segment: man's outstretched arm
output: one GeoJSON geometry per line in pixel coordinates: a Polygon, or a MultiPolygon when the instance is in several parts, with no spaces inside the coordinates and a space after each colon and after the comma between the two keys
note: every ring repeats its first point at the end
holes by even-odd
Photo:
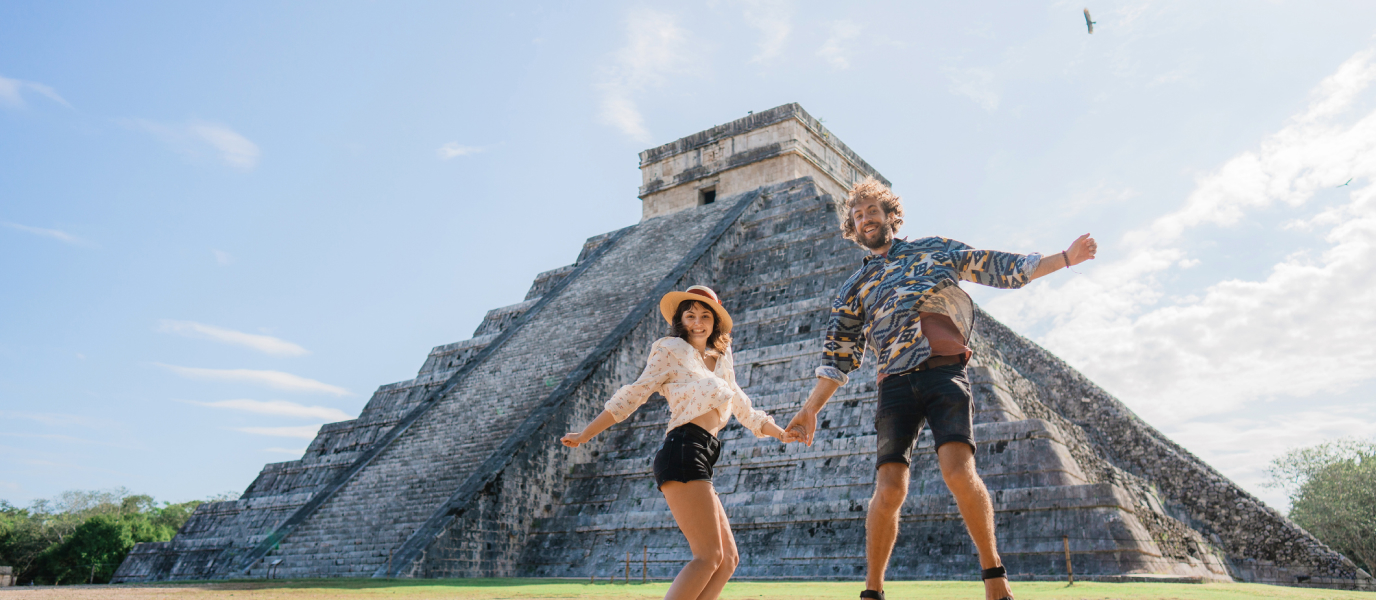
{"type": "Polygon", "coordinates": [[[1064,253],[1058,252],[1044,256],[1036,253],[1026,255],[1008,252],[974,249],[951,239],[953,266],[957,269],[960,279],[988,286],[1005,289],[1020,288],[1035,279],[1066,267],[1093,259],[1098,246],[1088,233],[1075,240],[1064,253]]]}
{"type": "Polygon", "coordinates": [[[1094,259],[1097,252],[1097,242],[1087,233],[1076,239],[1066,251],[1044,256],[1031,275],[1029,279],[1036,279],[1056,271],[1094,259]]]}
{"type": "Polygon", "coordinates": [[[802,441],[811,446],[816,429],[816,416],[839,387],[849,380],[847,373],[858,368],[864,354],[866,342],[863,330],[863,324],[865,319],[864,306],[858,293],[859,278],[863,271],[857,271],[842,287],[837,298],[833,303],[824,338],[821,366],[816,369],[817,381],[808,398],[784,431],[790,436],[785,441],[802,441]]]}
{"type": "Polygon", "coordinates": [[[818,377],[813,389],[803,406],[790,422],[785,431],[792,436],[789,441],[802,441],[811,446],[816,432],[817,416],[835,392],[841,386],[840,382],[823,377],[818,377]]]}

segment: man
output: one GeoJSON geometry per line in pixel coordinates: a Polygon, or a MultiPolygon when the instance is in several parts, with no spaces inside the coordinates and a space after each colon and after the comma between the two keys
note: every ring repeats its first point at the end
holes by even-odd
{"type": "Polygon", "coordinates": [[[911,450],[925,419],[932,429],[940,469],[978,551],[988,600],[1013,598],[996,546],[993,511],[988,491],[974,468],[973,403],[964,369],[972,353],[966,344],[973,324],[973,303],[958,285],[959,279],[1001,288],[1017,288],[1047,274],[1094,258],[1098,246],[1088,233],[1077,238],[1068,250],[1047,256],[976,250],[949,238],[927,237],[912,241],[893,238],[903,221],[902,202],[889,188],[871,177],[855,187],[843,203],[843,235],[871,252],[860,267],[837,291],[826,333],[822,364],[816,371],[818,379],[806,403],[786,428],[793,438],[812,444],[819,412],[860,362],[868,342],[878,359],[879,399],[875,420],[878,446],[876,486],[866,520],[867,589],[859,597],[883,600],[884,576],[897,536],[900,509],[907,495],[911,450]]]}

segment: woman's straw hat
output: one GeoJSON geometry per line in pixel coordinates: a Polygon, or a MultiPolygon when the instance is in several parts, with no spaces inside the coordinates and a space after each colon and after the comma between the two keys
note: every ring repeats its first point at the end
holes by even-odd
{"type": "Polygon", "coordinates": [[[672,325],[674,314],[681,303],[686,300],[692,300],[699,301],[712,308],[720,322],[720,332],[729,334],[733,326],[731,316],[721,304],[716,293],[706,286],[694,285],[684,291],[674,291],[665,295],[660,302],[660,310],[666,321],[672,325]]]}

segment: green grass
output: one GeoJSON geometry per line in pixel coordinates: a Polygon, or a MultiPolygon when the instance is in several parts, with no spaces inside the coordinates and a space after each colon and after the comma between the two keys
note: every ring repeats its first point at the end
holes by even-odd
{"type": "MultiPolygon", "coordinates": [[[[306,600],[318,598],[380,599],[389,598],[412,600],[440,599],[481,600],[514,599],[661,599],[669,583],[593,584],[564,580],[513,579],[390,580],[354,579],[310,579],[306,580],[250,580],[210,583],[172,583],[141,585],[78,586],[33,591],[47,597],[132,599],[168,598],[256,600],[261,599],[306,600]]],[[[1095,583],[1081,582],[1069,587],[1063,582],[1014,582],[1015,593],[1018,600],[1148,600],[1252,600],[1256,599],[1299,600],[1335,599],[1376,600],[1376,593],[1240,584],[1095,583]]],[[[855,599],[862,586],[857,582],[732,582],[725,590],[721,598],[742,600],[855,599]]],[[[891,599],[956,600],[983,600],[982,586],[977,582],[894,582],[887,585],[886,594],[891,599]]],[[[6,593],[25,596],[21,588],[10,588],[6,593]]]]}

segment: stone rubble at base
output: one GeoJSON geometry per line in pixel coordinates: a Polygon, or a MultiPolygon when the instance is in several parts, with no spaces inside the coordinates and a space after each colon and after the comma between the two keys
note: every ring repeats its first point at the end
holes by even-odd
{"type": "MultiPolygon", "coordinates": [[[[115,573],[116,582],[263,576],[275,560],[274,577],[360,577],[623,576],[628,552],[634,577],[670,578],[690,554],[649,474],[669,414],[654,399],[634,415],[577,450],[558,445],[558,436],[594,417],[610,393],[639,374],[650,344],[668,330],[655,309],[654,288],[712,285],[734,317],[737,377],[756,405],[786,424],[812,385],[832,292],[858,264],[863,251],[839,236],[836,209],[842,187],[876,172],[794,103],[641,153],[647,218],[637,225],[589,239],[575,264],[538,275],[524,302],[491,311],[472,339],[434,348],[415,379],[379,387],[358,419],[324,426],[301,460],[268,464],[239,500],[203,504],[171,542],[139,544],[115,573]],[[755,186],[725,191],[711,204],[694,206],[675,190],[709,181],[755,186]],[[252,551],[295,514],[298,524],[260,559],[252,551]],[[465,373],[454,389],[432,404],[422,402],[456,373],[465,373]],[[768,128],[774,145],[750,145],[751,133],[768,128]],[[768,166],[731,180],[731,171],[770,161],[768,166]],[[770,174],[807,174],[786,180],[758,181],[770,174]],[[403,433],[388,442],[387,431],[408,422],[403,433]]],[[[1001,555],[1014,580],[1063,580],[1067,541],[1077,579],[1121,580],[1154,575],[1189,581],[1245,581],[1375,590],[1371,577],[1132,414],[1124,405],[1061,361],[981,311],[970,346],[976,351],[969,372],[976,403],[977,464],[994,499],[1001,555]]],[[[824,410],[813,447],[756,439],[734,422],[720,433],[726,447],[714,483],[731,518],[741,557],[737,578],[862,579],[864,572],[864,516],[873,481],[875,376],[872,365],[857,372],[824,410]]],[[[936,467],[929,433],[924,433],[914,457],[911,486],[889,575],[893,579],[972,579],[979,573],[974,549],[936,467]]]]}

